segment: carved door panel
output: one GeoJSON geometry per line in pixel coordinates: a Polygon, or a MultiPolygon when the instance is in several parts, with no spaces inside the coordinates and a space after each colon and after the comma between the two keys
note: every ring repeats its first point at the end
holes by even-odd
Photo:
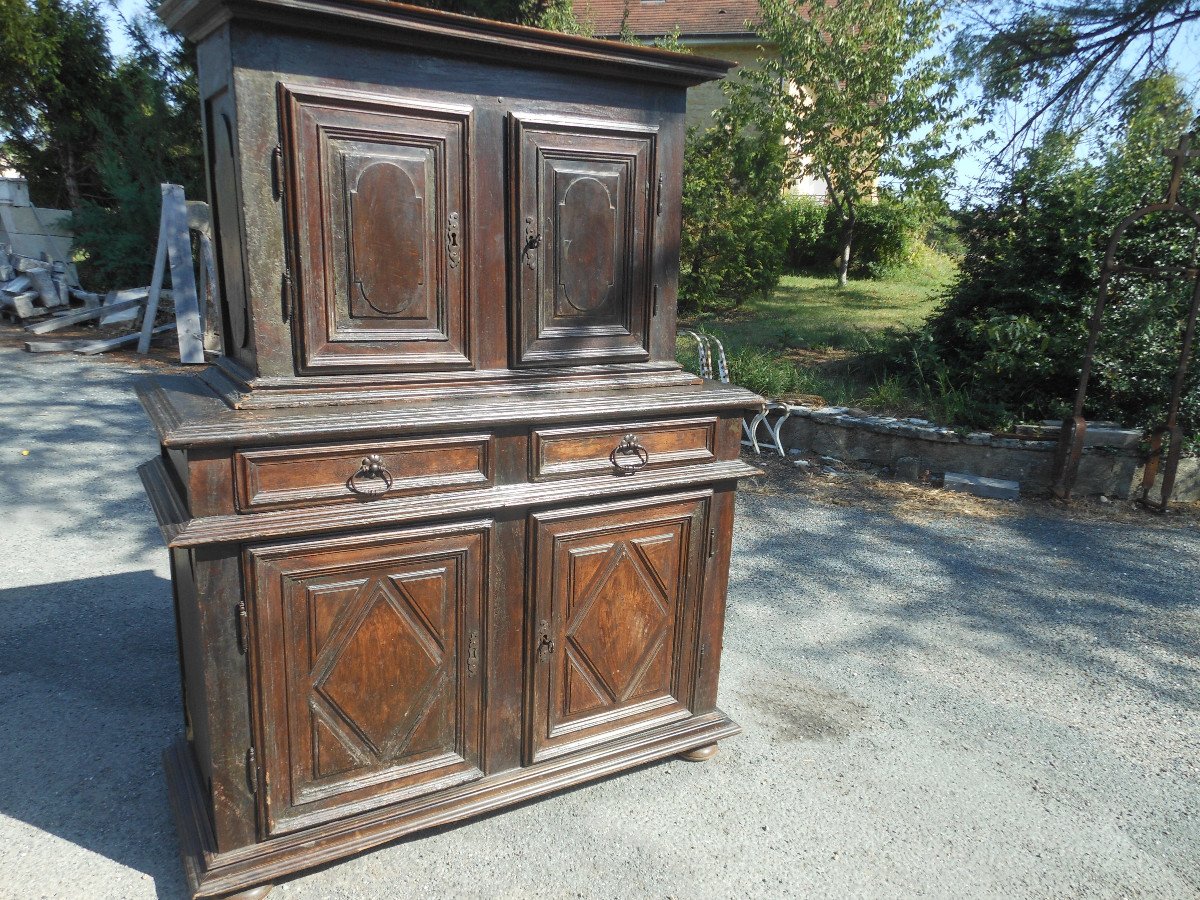
{"type": "Polygon", "coordinates": [[[284,118],[290,260],[299,315],[299,345],[302,368],[312,371],[429,370],[471,367],[468,327],[468,195],[465,157],[470,107],[418,104],[391,97],[348,91],[280,86],[284,118]]]}
{"type": "Polygon", "coordinates": [[[534,612],[529,669],[531,695],[527,757],[530,763],[689,716],[695,677],[698,617],[709,492],[673,497],[633,501],[533,515],[534,612]]]}
{"type": "Polygon", "coordinates": [[[482,723],[481,627],[488,522],[253,548],[248,552],[256,589],[252,610],[255,686],[265,782],[265,822],[269,834],[278,834],[479,778],[482,723]]]}
{"type": "Polygon", "coordinates": [[[515,284],[513,365],[529,367],[640,361],[648,359],[649,317],[652,311],[653,249],[656,130],[632,124],[512,115],[509,121],[514,200],[511,265],[515,284]]]}

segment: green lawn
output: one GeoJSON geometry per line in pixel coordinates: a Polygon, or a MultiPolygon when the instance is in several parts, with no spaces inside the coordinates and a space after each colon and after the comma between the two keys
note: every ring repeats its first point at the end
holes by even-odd
{"type": "MultiPolygon", "coordinates": [[[[944,257],[932,257],[918,267],[882,280],[853,280],[844,288],[839,288],[834,277],[785,276],[772,296],[749,300],[738,310],[723,317],[681,323],[681,328],[700,328],[722,339],[729,355],[733,381],[770,396],[809,395],[827,402],[901,414],[929,412],[929,404],[908,390],[902,380],[889,373],[884,359],[889,348],[889,332],[902,331],[921,324],[937,306],[939,296],[954,276],[954,264],[944,257]]],[[[694,368],[695,346],[691,339],[680,338],[680,360],[694,368]]]]}

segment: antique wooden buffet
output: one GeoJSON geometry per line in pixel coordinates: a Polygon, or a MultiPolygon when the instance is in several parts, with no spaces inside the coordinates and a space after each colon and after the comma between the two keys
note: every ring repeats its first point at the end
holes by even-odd
{"type": "Polygon", "coordinates": [[[447,15],[374,0],[165,0],[159,14],[197,43],[210,195],[218,244],[223,353],[198,376],[159,376],[139,388],[163,450],[140,470],[171,554],[186,731],[164,756],[192,894],[261,896],[275,879],[404,836],[676,753],[704,760],[738,728],[715,706],[736,480],[755,471],[738,459],[741,414],[762,402],[748,391],[693,378],[674,362],[685,87],[723,75],[728,63],[447,15]]]}

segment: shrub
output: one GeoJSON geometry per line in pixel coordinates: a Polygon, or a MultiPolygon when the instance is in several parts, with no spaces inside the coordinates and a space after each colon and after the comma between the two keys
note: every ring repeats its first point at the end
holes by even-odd
{"type": "Polygon", "coordinates": [[[774,290],[782,273],[790,226],[781,193],[784,144],[776,137],[750,131],[724,119],[718,126],[701,133],[690,132],[685,151],[683,198],[683,222],[679,300],[683,312],[718,312],[736,308],[749,297],[774,290]]]}
{"type": "MultiPolygon", "coordinates": [[[[1125,97],[1123,121],[1106,136],[1102,152],[1090,159],[1079,157],[1077,136],[1053,132],[1007,173],[996,203],[969,211],[964,218],[965,253],[959,277],[916,345],[945,367],[948,382],[1008,417],[1039,417],[1066,412],[1072,404],[1087,340],[1088,322],[1097,298],[1102,259],[1111,233],[1121,219],[1140,206],[1160,199],[1166,179],[1161,149],[1174,144],[1196,114],[1171,75],[1163,75],[1135,85],[1125,97]]],[[[1113,284],[1114,303],[1107,311],[1085,411],[1089,416],[1149,427],[1164,417],[1180,348],[1180,321],[1190,294],[1184,285],[1167,286],[1131,276],[1113,284]]],[[[1157,216],[1131,230],[1119,252],[1122,260],[1157,264],[1188,259],[1190,233],[1168,217],[1157,216]]],[[[1200,365],[1194,365],[1182,413],[1185,431],[1194,435],[1200,427],[1200,365]]],[[[1182,181],[1181,199],[1195,208],[1200,202],[1200,174],[1193,169],[1182,181]]]]}
{"type": "MultiPolygon", "coordinates": [[[[859,277],[882,278],[911,264],[920,246],[922,233],[927,226],[924,213],[919,206],[884,196],[879,202],[865,205],[859,209],[852,252],[851,273],[859,277]]],[[[836,209],[810,198],[790,197],[784,203],[788,231],[785,260],[788,271],[826,274],[834,270],[839,246],[840,217],[836,209]]]]}

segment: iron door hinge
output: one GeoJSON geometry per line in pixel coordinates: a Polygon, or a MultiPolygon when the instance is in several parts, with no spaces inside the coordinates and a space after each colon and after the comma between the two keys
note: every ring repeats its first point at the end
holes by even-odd
{"type": "Polygon", "coordinates": [[[291,320],[293,312],[293,303],[294,291],[293,280],[289,269],[285,267],[282,273],[281,279],[282,311],[284,323],[291,320]]]}
{"type": "Polygon", "coordinates": [[[661,217],[663,210],[664,174],[660,173],[658,177],[656,207],[656,215],[661,217]]]}
{"type": "Polygon", "coordinates": [[[281,146],[277,145],[272,149],[271,160],[272,182],[272,191],[273,199],[277,201],[283,197],[285,180],[284,176],[283,153],[281,146]]]}
{"type": "Polygon", "coordinates": [[[238,637],[239,649],[242,654],[247,654],[249,638],[248,631],[248,611],[245,600],[243,599],[238,602],[236,609],[238,629],[238,637]]]}
{"type": "Polygon", "coordinates": [[[258,792],[257,763],[255,749],[251,745],[247,751],[246,757],[247,779],[248,785],[252,795],[257,796],[258,792]]]}
{"type": "Polygon", "coordinates": [[[706,546],[706,557],[711,559],[716,554],[716,531],[715,528],[709,530],[706,546]]]}
{"type": "Polygon", "coordinates": [[[652,305],[652,317],[657,316],[659,309],[660,287],[658,283],[653,284],[652,305]]]}

